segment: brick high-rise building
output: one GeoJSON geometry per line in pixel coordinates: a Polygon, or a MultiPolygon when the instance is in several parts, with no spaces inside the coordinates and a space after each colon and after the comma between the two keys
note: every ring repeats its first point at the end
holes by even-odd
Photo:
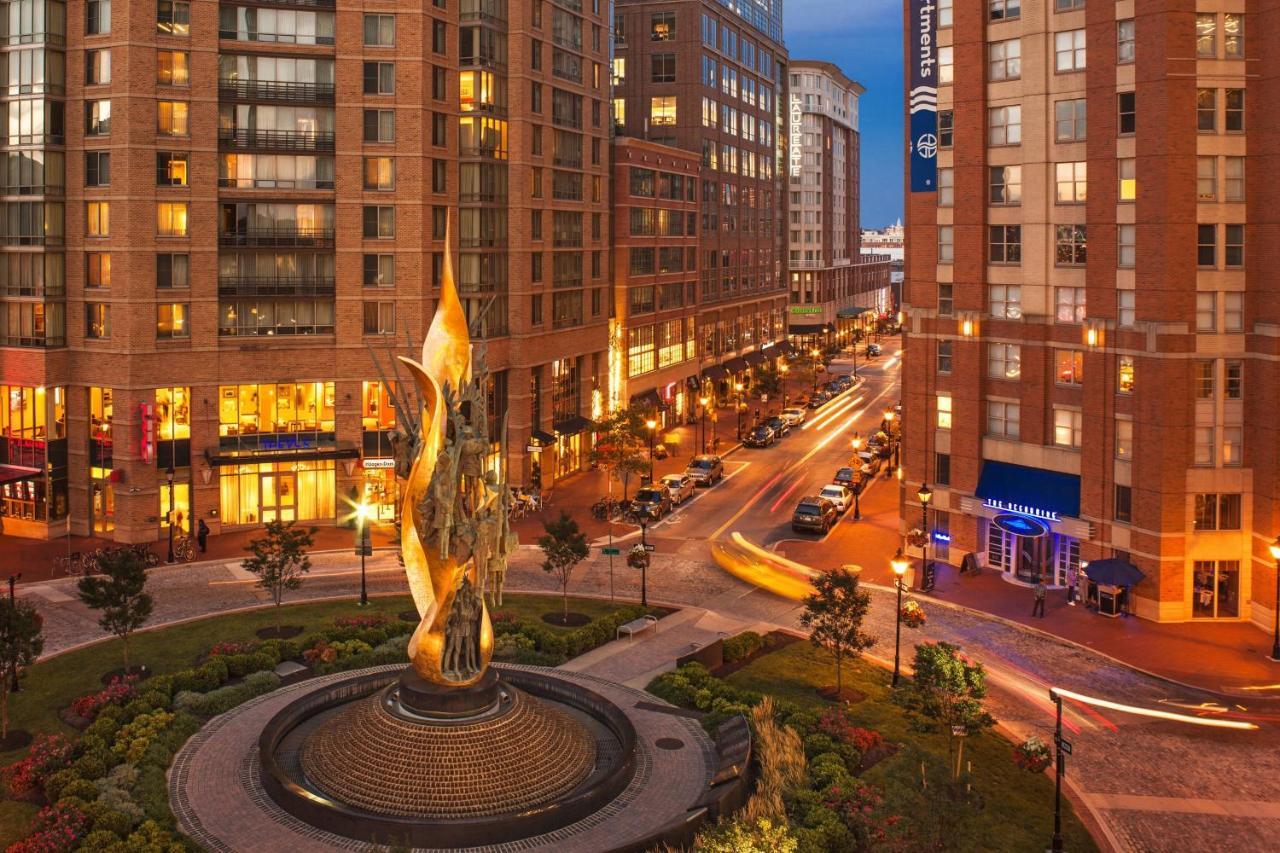
{"type": "Polygon", "coordinates": [[[788,232],[790,281],[789,334],[808,349],[814,343],[848,345],[856,333],[874,328],[877,321],[898,309],[890,287],[889,256],[866,256],[861,253],[859,96],[866,90],[829,61],[791,59],[787,130],[790,140],[788,170],[789,214],[788,232]]]}
{"type": "Polygon", "coordinates": [[[735,4],[704,0],[619,0],[616,6],[613,70],[615,133],[695,152],[701,162],[697,279],[697,366],[721,398],[733,395],[730,376],[744,373],[768,343],[784,340],[786,303],[785,234],[785,158],[786,52],[782,43],[781,0],[756,0],[735,4]]]}
{"type": "MultiPolygon", "coordinates": [[[[938,122],[935,132],[914,137],[922,177],[936,145],[936,184],[907,186],[906,300],[910,323],[905,363],[904,525],[919,527],[921,481],[932,486],[929,548],[954,564],[967,554],[1025,584],[1039,573],[1061,586],[1082,562],[1120,556],[1146,575],[1126,596],[1133,613],[1157,621],[1252,620],[1270,627],[1276,601],[1276,562],[1266,548],[1280,532],[1280,487],[1274,405],[1280,380],[1277,364],[1277,209],[1267,188],[1280,156],[1273,105],[1280,94],[1280,7],[1274,2],[1223,4],[1171,0],[1144,3],[1071,0],[966,3],[907,0],[907,53],[923,50],[926,63],[909,63],[909,70],[936,69],[938,122]],[[926,40],[931,11],[936,5],[936,39],[926,40]]],[[[928,87],[912,84],[913,114],[930,109],[928,87]]],[[[1113,606],[1106,588],[1098,590],[1104,611],[1113,606]]]]}
{"type": "Polygon", "coordinates": [[[43,537],[94,531],[125,542],[164,536],[171,502],[188,530],[200,518],[216,531],[278,519],[339,523],[352,513],[347,500],[369,499],[385,520],[397,512],[387,433],[396,416],[378,367],[418,345],[433,312],[450,216],[459,288],[493,374],[493,412],[508,416],[512,482],[528,482],[537,463],[544,484],[584,464],[586,419],[603,408],[607,376],[608,258],[608,5],[480,0],[343,7],[330,0],[236,3],[22,0],[6,4],[6,80],[0,92],[8,121],[0,268],[0,489],[5,533],[43,537]]]}

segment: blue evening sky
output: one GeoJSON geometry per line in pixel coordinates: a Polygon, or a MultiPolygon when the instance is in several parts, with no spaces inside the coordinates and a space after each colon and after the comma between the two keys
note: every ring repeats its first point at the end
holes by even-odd
{"type": "Polygon", "coordinates": [[[785,41],[791,58],[830,60],[867,89],[860,101],[861,163],[861,219],[863,228],[878,228],[892,223],[903,214],[903,160],[904,142],[902,122],[902,0],[783,0],[785,41]]]}

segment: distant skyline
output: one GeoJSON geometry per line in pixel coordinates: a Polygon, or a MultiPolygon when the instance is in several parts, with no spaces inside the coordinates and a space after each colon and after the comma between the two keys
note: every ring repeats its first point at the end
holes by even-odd
{"type": "Polygon", "coordinates": [[[901,0],[863,0],[835,3],[830,0],[783,0],[785,41],[790,57],[831,61],[868,90],[860,99],[861,168],[861,219],[863,228],[878,228],[892,223],[903,215],[902,32],[901,0]]]}

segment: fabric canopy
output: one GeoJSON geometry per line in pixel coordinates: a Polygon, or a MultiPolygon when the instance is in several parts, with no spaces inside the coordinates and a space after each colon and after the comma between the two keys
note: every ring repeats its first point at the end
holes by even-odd
{"type": "Polygon", "coordinates": [[[555,436],[539,429],[537,430],[533,430],[531,434],[531,439],[536,442],[543,445],[550,445],[555,443],[555,436]]]}
{"type": "Polygon", "coordinates": [[[632,395],[631,400],[633,406],[658,409],[664,407],[664,402],[656,389],[652,388],[643,392],[632,395]]]}
{"type": "Polygon", "coordinates": [[[797,335],[812,334],[819,334],[824,333],[828,330],[826,324],[822,323],[812,324],[807,324],[789,323],[788,330],[789,334],[797,335]]]}
{"type": "Polygon", "coordinates": [[[855,319],[867,313],[875,313],[875,308],[859,307],[848,307],[839,309],[837,313],[837,318],[848,319],[855,319]]]}
{"type": "Polygon", "coordinates": [[[702,376],[706,379],[712,381],[717,381],[725,379],[729,376],[729,372],[723,365],[712,365],[702,370],[702,376]]]}
{"type": "Polygon", "coordinates": [[[575,415],[555,424],[554,429],[557,435],[565,436],[579,433],[585,430],[591,426],[591,421],[587,418],[580,415],[575,415]]]}
{"type": "Polygon", "coordinates": [[[746,370],[748,366],[747,361],[742,357],[734,357],[725,361],[723,365],[730,373],[737,373],[746,370]]]}
{"type": "Polygon", "coordinates": [[[1135,585],[1145,578],[1145,574],[1137,567],[1128,561],[1120,558],[1107,558],[1089,562],[1083,569],[1087,577],[1094,582],[1109,585],[1126,587],[1135,585]]]}
{"type": "Polygon", "coordinates": [[[998,508],[1016,512],[1034,510],[1025,514],[1035,515],[1039,512],[1055,513],[1061,516],[1078,516],[1080,508],[1080,477],[1059,472],[994,461],[984,461],[976,492],[977,497],[997,503],[998,508]]]}
{"type": "Polygon", "coordinates": [[[753,350],[753,351],[746,353],[743,357],[747,364],[752,366],[756,366],[763,363],[767,360],[766,354],[758,350],[753,350]]]}

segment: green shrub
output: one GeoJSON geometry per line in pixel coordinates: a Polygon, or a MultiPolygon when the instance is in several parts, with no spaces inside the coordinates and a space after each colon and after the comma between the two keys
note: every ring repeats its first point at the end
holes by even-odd
{"type": "Polygon", "coordinates": [[[129,800],[126,805],[128,812],[118,811],[108,802],[100,799],[90,803],[85,807],[85,813],[90,818],[94,830],[106,830],[122,837],[128,835],[141,817],[141,810],[129,800]]]}
{"type": "Polygon", "coordinates": [[[82,778],[92,780],[99,779],[106,775],[114,759],[109,750],[104,748],[91,751],[85,750],[79,759],[74,762],[72,767],[82,778]]]}
{"type": "Polygon", "coordinates": [[[69,781],[61,790],[58,797],[60,799],[67,797],[76,797],[88,801],[92,801],[96,799],[98,795],[98,789],[92,781],[77,777],[69,781]]]}
{"type": "Polygon", "coordinates": [[[752,631],[748,631],[741,634],[723,640],[723,658],[725,662],[730,663],[744,660],[763,648],[765,644],[764,636],[752,631]]]}
{"type": "Polygon", "coordinates": [[[93,851],[97,853],[108,850],[122,841],[121,836],[108,830],[102,829],[96,829],[80,840],[77,850],[84,851],[93,851]]]}
{"type": "Polygon", "coordinates": [[[55,772],[45,779],[43,790],[46,801],[51,803],[58,801],[62,796],[62,792],[73,783],[82,779],[78,772],[70,767],[55,772]]]}
{"type": "Polygon", "coordinates": [[[535,652],[535,645],[533,640],[522,633],[515,632],[495,636],[493,654],[493,659],[501,661],[515,661],[521,653],[530,652],[535,652]]]}

